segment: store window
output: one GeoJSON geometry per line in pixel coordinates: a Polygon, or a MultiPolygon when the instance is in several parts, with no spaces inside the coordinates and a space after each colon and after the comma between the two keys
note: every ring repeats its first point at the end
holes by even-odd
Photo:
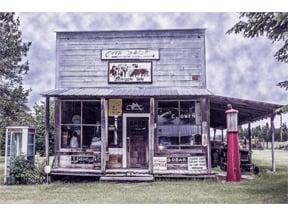
{"type": "Polygon", "coordinates": [[[199,140],[199,134],[201,138],[201,127],[199,124],[200,120],[196,118],[202,117],[199,115],[200,109],[200,103],[197,101],[158,101],[158,121],[157,119],[158,126],[158,142],[162,149],[165,147],[173,147],[199,145],[201,144],[201,140],[199,140]]]}
{"type": "Polygon", "coordinates": [[[93,148],[101,145],[101,128],[100,124],[101,120],[101,106],[99,101],[62,101],[61,106],[61,148],[86,149],[93,148]]]}

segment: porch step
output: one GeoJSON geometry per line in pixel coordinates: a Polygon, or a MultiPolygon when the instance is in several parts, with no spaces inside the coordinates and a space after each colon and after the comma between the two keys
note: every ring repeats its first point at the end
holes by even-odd
{"type": "Polygon", "coordinates": [[[134,176],[130,176],[114,175],[105,175],[100,177],[100,181],[113,181],[130,182],[149,182],[154,181],[154,177],[151,175],[134,176]]]}

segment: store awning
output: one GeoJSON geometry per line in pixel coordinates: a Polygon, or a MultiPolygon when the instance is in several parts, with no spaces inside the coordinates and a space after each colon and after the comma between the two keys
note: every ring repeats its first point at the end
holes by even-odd
{"type": "Polygon", "coordinates": [[[154,88],[149,87],[145,88],[146,87],[138,88],[140,87],[122,88],[118,87],[112,88],[101,88],[80,88],[58,89],[54,89],[40,94],[45,97],[73,97],[79,96],[83,97],[87,96],[87,97],[91,96],[102,97],[100,96],[109,97],[129,97],[134,96],[132,97],[141,96],[167,96],[171,97],[188,96],[203,96],[212,95],[212,92],[207,89],[199,88],[187,88],[180,87],[160,88],[152,87],[154,88]]]}
{"type": "Polygon", "coordinates": [[[231,104],[233,108],[239,110],[239,118],[238,120],[240,125],[256,121],[267,118],[276,113],[278,109],[282,107],[282,105],[250,100],[228,97],[213,95],[209,96],[210,100],[210,123],[211,127],[216,128],[226,128],[226,117],[225,112],[227,109],[227,104],[231,104]]]}

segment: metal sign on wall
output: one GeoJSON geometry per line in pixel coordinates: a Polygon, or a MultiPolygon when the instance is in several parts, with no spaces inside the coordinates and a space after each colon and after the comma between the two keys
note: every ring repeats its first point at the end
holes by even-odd
{"type": "Polygon", "coordinates": [[[206,164],[206,158],[203,156],[195,156],[191,157],[188,157],[188,170],[200,170],[207,169],[206,164]]]}
{"type": "Polygon", "coordinates": [[[152,81],[152,62],[109,62],[108,73],[108,79],[109,83],[151,83],[152,81]]]}
{"type": "Polygon", "coordinates": [[[122,99],[109,99],[108,102],[108,115],[111,116],[121,116],[122,114],[122,99]]]}
{"type": "Polygon", "coordinates": [[[167,170],[167,158],[165,157],[153,157],[153,170],[156,171],[160,171],[167,170]]]}
{"type": "Polygon", "coordinates": [[[148,60],[157,60],[160,58],[158,49],[113,49],[109,50],[101,50],[101,59],[104,60],[110,60],[119,59],[123,60],[132,59],[141,60],[139,59],[148,60]]]}

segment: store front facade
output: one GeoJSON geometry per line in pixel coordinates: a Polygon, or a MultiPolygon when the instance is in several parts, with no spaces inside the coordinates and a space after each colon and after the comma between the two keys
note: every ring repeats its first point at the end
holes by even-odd
{"type": "MultiPolygon", "coordinates": [[[[49,147],[48,127],[49,119],[49,105],[52,97],[55,104],[55,155],[53,162],[51,175],[82,175],[105,176],[112,173],[143,173],[155,176],[188,175],[211,175],[210,121],[216,127],[225,125],[224,113],[227,100],[223,98],[215,111],[209,104],[214,95],[207,89],[206,78],[205,51],[205,29],[188,29],[184,30],[155,30],[121,31],[63,32],[56,32],[56,88],[42,94],[46,99],[46,151],[49,147]],[[217,114],[211,118],[210,110],[217,114]]],[[[256,111],[255,119],[269,114],[276,106],[271,105],[258,116],[256,111]]],[[[251,114],[243,116],[244,121],[251,114]]]]}

